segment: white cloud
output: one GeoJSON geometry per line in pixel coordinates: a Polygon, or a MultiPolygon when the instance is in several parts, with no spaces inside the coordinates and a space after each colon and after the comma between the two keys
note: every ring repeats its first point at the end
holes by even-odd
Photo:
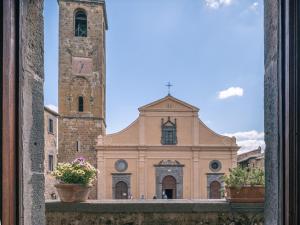
{"type": "Polygon", "coordinates": [[[45,106],[47,107],[55,112],[59,113],[58,112],[58,107],[54,105],[50,104],[45,106]]]}
{"type": "Polygon", "coordinates": [[[237,87],[231,87],[227,89],[219,92],[218,98],[221,99],[225,99],[230,97],[239,96],[243,96],[244,92],[243,88],[237,87]]]}
{"type": "Polygon", "coordinates": [[[213,9],[217,9],[223,6],[228,6],[232,4],[233,0],[205,0],[206,6],[213,9]]]}
{"type": "Polygon", "coordinates": [[[259,3],[257,2],[255,2],[251,4],[249,8],[251,11],[257,11],[258,7],[259,7],[259,3]]]}
{"type": "Polygon", "coordinates": [[[245,140],[243,141],[237,141],[237,144],[242,147],[239,149],[239,153],[247,152],[253,150],[258,149],[256,148],[261,147],[263,151],[265,148],[265,144],[264,140],[245,140]]]}
{"type": "Polygon", "coordinates": [[[265,149],[264,134],[264,132],[259,132],[255,130],[251,130],[251,131],[240,132],[232,133],[226,133],[224,134],[225,136],[234,137],[232,136],[236,137],[237,141],[237,144],[242,147],[241,148],[239,151],[239,153],[250,151],[256,149],[260,146],[262,149],[263,150],[265,149]]]}
{"type": "Polygon", "coordinates": [[[238,139],[242,140],[253,139],[263,139],[264,137],[264,132],[259,132],[255,130],[251,130],[251,131],[240,132],[232,133],[227,133],[224,135],[229,136],[234,136],[238,139]]]}

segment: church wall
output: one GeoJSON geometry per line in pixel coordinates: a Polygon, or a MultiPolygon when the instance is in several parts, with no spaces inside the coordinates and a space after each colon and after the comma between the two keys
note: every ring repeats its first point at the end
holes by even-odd
{"type": "MultiPolygon", "coordinates": [[[[158,157],[159,153],[160,152],[149,152],[147,155],[147,166],[146,164],[147,172],[147,182],[146,180],[147,186],[147,197],[148,199],[152,199],[156,194],[156,168],[153,166],[158,164],[161,160],[165,159],[176,160],[180,162],[181,164],[185,165],[183,168],[183,198],[187,199],[191,198],[191,188],[190,184],[191,180],[191,169],[190,165],[191,165],[190,155],[191,154],[187,153],[188,155],[187,156],[183,156],[183,154],[177,154],[177,152],[169,152],[168,157],[158,157]],[[177,155],[181,155],[182,156],[177,156],[177,155]],[[169,156],[172,155],[172,157],[169,156]]],[[[156,197],[161,198],[161,195],[156,197]]]]}
{"type": "Polygon", "coordinates": [[[177,145],[189,146],[193,144],[192,136],[193,118],[191,117],[187,117],[181,116],[175,113],[168,113],[167,116],[158,116],[154,117],[150,116],[145,117],[145,127],[148,129],[145,129],[145,144],[148,145],[161,145],[161,119],[163,118],[165,123],[168,119],[168,116],[170,116],[171,121],[174,122],[176,118],[177,124],[177,133],[178,143],[177,145]]]}
{"type": "Polygon", "coordinates": [[[219,135],[215,133],[207,127],[206,126],[202,121],[199,121],[199,144],[203,144],[220,145],[229,145],[235,144],[231,138],[224,136],[219,135]]]}
{"type": "Polygon", "coordinates": [[[177,125],[177,134],[178,142],[177,146],[209,145],[230,146],[235,145],[235,141],[229,137],[223,136],[215,133],[203,124],[193,113],[189,112],[148,112],[142,114],[135,122],[125,129],[120,132],[106,136],[104,140],[106,145],[136,145],[140,144],[150,146],[161,146],[161,119],[164,119],[165,123],[168,119],[168,116],[170,116],[171,121],[174,122],[176,117],[177,125]]]}
{"type": "MultiPolygon", "coordinates": [[[[185,112],[189,111],[190,112],[195,110],[193,106],[189,105],[189,106],[182,104],[182,102],[177,102],[173,100],[169,100],[165,101],[162,101],[156,104],[150,103],[151,107],[150,105],[147,110],[149,112],[161,111],[161,109],[163,109],[167,110],[171,112],[185,112]]],[[[176,100],[179,101],[181,100],[176,100]]]]}
{"type": "Polygon", "coordinates": [[[229,169],[233,167],[232,164],[232,154],[231,152],[217,151],[212,151],[214,152],[207,150],[209,151],[202,151],[199,155],[200,174],[202,174],[200,177],[199,181],[200,191],[200,198],[206,198],[208,197],[207,188],[208,184],[207,183],[207,174],[210,173],[223,174],[227,174],[229,173],[229,169]],[[209,167],[209,163],[213,160],[218,160],[221,162],[222,166],[221,170],[217,172],[211,171],[209,167]]]}
{"type": "Polygon", "coordinates": [[[125,145],[138,145],[139,143],[139,125],[140,121],[139,119],[120,132],[110,135],[106,136],[105,139],[105,144],[109,145],[113,144],[116,145],[120,144],[125,145]]]}
{"type": "MultiPolygon", "coordinates": [[[[131,184],[130,191],[134,199],[139,199],[142,195],[147,199],[152,199],[156,194],[156,170],[155,166],[162,160],[177,160],[180,164],[184,165],[183,170],[183,199],[205,199],[208,197],[207,186],[207,174],[225,174],[229,172],[229,168],[232,168],[232,155],[231,151],[218,150],[214,149],[193,151],[189,148],[186,147],[173,150],[167,147],[158,148],[156,149],[145,147],[141,150],[138,150],[138,147],[125,149],[117,146],[113,148],[103,150],[104,167],[100,173],[104,172],[105,175],[101,182],[105,182],[104,194],[102,198],[111,199],[113,195],[112,179],[112,175],[119,172],[115,168],[115,162],[120,159],[126,160],[128,164],[128,169],[120,174],[130,174],[131,178],[130,182],[131,184]],[[212,160],[218,160],[221,162],[222,166],[221,170],[217,172],[210,171],[209,164],[212,160]],[[196,171],[194,169],[194,155],[197,156],[196,161],[198,162],[196,171]],[[195,172],[198,177],[195,177],[195,172]]],[[[101,192],[101,185],[99,185],[99,192],[101,192]]],[[[98,161],[100,156],[98,155],[98,161]]]]}
{"type": "Polygon", "coordinates": [[[112,175],[115,174],[130,174],[130,188],[134,198],[138,198],[137,191],[138,190],[137,177],[138,170],[137,165],[138,156],[136,151],[132,151],[128,150],[130,151],[113,151],[105,152],[103,157],[105,162],[105,168],[104,170],[100,168],[99,167],[100,173],[104,172],[105,191],[105,195],[104,195],[106,199],[111,199],[113,195],[112,190],[113,189],[112,184],[112,175]],[[126,171],[122,172],[118,172],[115,167],[115,162],[120,159],[124,159],[128,163],[128,167],[126,171]]]}

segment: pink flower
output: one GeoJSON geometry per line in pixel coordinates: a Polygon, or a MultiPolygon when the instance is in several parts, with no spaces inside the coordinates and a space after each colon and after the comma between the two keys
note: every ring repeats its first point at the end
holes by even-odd
{"type": "Polygon", "coordinates": [[[74,164],[78,164],[82,166],[85,164],[85,158],[84,157],[80,157],[76,159],[71,163],[74,164]]]}

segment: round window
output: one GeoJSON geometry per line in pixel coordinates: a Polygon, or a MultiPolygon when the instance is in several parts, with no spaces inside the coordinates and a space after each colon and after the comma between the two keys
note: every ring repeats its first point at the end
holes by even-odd
{"type": "Polygon", "coordinates": [[[219,171],[221,168],[221,162],[217,160],[212,160],[214,161],[211,161],[209,166],[212,171],[215,172],[219,171]]]}
{"type": "Polygon", "coordinates": [[[117,161],[116,161],[115,165],[115,169],[119,172],[123,172],[127,170],[128,166],[127,162],[125,160],[121,159],[117,161]]]}

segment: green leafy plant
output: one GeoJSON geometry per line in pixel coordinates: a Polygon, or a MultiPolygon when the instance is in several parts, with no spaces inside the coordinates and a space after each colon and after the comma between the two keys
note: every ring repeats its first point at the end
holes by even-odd
{"type": "Polygon", "coordinates": [[[229,170],[231,172],[227,175],[223,176],[223,180],[224,180],[226,186],[229,187],[241,188],[243,186],[265,185],[265,179],[264,172],[262,169],[256,168],[251,168],[247,167],[243,168],[239,166],[239,167],[234,168],[229,170]]]}
{"type": "Polygon", "coordinates": [[[96,179],[97,171],[92,165],[85,161],[86,160],[82,157],[76,159],[71,163],[59,163],[55,170],[52,173],[53,176],[62,183],[70,184],[74,184],[91,185],[94,180],[96,179]]]}

